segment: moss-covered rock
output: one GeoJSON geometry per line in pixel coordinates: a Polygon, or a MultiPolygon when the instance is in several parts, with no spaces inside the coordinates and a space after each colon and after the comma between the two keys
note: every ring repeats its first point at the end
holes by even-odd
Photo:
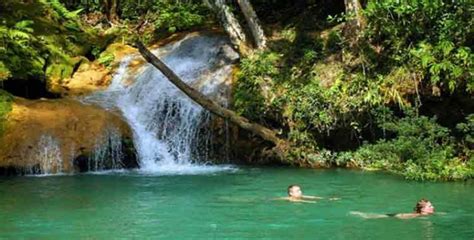
{"type": "Polygon", "coordinates": [[[68,66],[60,65],[64,68],[62,72],[57,69],[55,75],[51,75],[48,87],[49,87],[49,91],[63,95],[74,96],[88,94],[97,91],[106,89],[112,79],[112,75],[119,66],[121,60],[126,56],[132,53],[136,53],[136,49],[124,44],[115,43],[110,45],[99,55],[100,57],[94,61],[91,61],[84,57],[79,57],[72,59],[73,61],[68,66]],[[72,69],[72,73],[68,71],[72,69]]]}
{"type": "Polygon", "coordinates": [[[81,22],[77,11],[68,11],[59,1],[23,1],[5,0],[0,3],[0,8],[3,12],[0,16],[0,36],[2,40],[0,48],[0,80],[18,80],[47,81],[48,90],[54,93],[62,93],[61,84],[66,79],[71,78],[84,57],[87,56],[93,59],[91,52],[95,49],[103,50],[116,38],[115,34],[102,33],[98,30],[86,25],[81,22]]]}

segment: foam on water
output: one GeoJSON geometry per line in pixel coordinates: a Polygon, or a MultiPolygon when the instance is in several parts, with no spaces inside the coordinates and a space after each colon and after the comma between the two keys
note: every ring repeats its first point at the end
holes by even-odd
{"type": "Polygon", "coordinates": [[[239,169],[232,165],[211,165],[195,164],[189,163],[191,164],[177,164],[161,165],[158,170],[151,170],[145,169],[139,170],[139,173],[145,175],[159,176],[168,175],[190,175],[209,174],[223,172],[234,172],[239,169]]]}
{"type": "Polygon", "coordinates": [[[203,174],[226,173],[233,173],[239,170],[236,166],[232,165],[214,165],[192,164],[174,164],[170,165],[165,165],[161,166],[158,170],[136,169],[132,170],[124,169],[113,169],[97,171],[91,171],[84,174],[97,175],[116,175],[135,176],[160,176],[183,175],[199,175],[203,174]]]}

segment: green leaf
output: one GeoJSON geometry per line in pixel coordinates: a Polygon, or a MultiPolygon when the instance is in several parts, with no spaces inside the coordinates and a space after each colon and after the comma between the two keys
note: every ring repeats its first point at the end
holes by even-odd
{"type": "Polygon", "coordinates": [[[449,55],[454,48],[454,43],[453,43],[449,41],[442,41],[439,46],[440,46],[441,50],[442,50],[443,54],[445,57],[449,56],[449,55]]]}
{"type": "Polygon", "coordinates": [[[17,22],[14,26],[14,28],[20,31],[22,31],[28,33],[33,33],[34,30],[31,28],[30,27],[34,22],[31,20],[22,20],[24,21],[17,22]]]}

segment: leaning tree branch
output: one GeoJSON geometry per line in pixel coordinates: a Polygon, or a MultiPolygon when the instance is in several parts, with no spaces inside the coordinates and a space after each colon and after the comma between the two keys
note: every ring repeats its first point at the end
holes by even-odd
{"type": "Polygon", "coordinates": [[[233,111],[223,107],[216,103],[200,92],[188,85],[163,62],[146,48],[141,42],[137,42],[136,44],[142,56],[150,63],[164,74],[170,82],[177,87],[195,102],[212,113],[235,124],[241,128],[249,131],[254,134],[259,136],[265,140],[275,144],[277,152],[279,155],[287,149],[289,145],[288,142],[278,137],[276,132],[257,123],[250,122],[247,118],[240,116],[233,111]]]}

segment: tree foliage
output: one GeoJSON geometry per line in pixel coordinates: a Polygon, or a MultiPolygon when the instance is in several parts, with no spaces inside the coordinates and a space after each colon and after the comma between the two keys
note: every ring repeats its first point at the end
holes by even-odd
{"type": "MultiPolygon", "coordinates": [[[[317,167],[352,166],[368,169],[382,169],[403,175],[409,179],[428,180],[454,180],[472,178],[474,165],[473,149],[474,119],[470,102],[474,93],[473,62],[473,5],[471,0],[448,1],[444,0],[364,0],[362,13],[366,22],[357,37],[344,35],[344,26],[338,25],[350,22],[351,15],[344,15],[343,2],[325,0],[269,1],[253,0],[253,5],[269,37],[268,48],[245,57],[240,62],[233,94],[233,107],[243,116],[278,130],[294,147],[288,150],[286,161],[293,165],[317,167]],[[460,113],[458,117],[448,124],[429,111],[436,107],[431,102],[445,103],[461,98],[466,105],[446,105],[460,113]]],[[[0,82],[7,79],[25,79],[46,80],[52,77],[62,78],[72,74],[78,59],[85,55],[107,66],[113,61],[113,55],[103,51],[110,42],[105,36],[123,34],[122,43],[137,33],[145,40],[151,40],[171,33],[193,29],[212,21],[216,17],[199,0],[116,0],[118,21],[107,19],[109,1],[95,0],[47,0],[19,1],[7,0],[0,2],[0,82]],[[101,18],[98,24],[85,25],[81,20],[95,14],[101,18]]],[[[11,96],[0,92],[0,117],[10,110],[11,96]]],[[[236,1],[228,1],[229,8],[236,13],[238,8],[236,1]]],[[[244,16],[235,14],[242,21],[244,16]]]]}
{"type": "Polygon", "coordinates": [[[474,87],[473,72],[473,58],[472,49],[474,32],[473,9],[472,1],[466,0],[454,1],[432,0],[419,0],[415,1],[409,0],[373,0],[368,2],[365,13],[368,20],[368,25],[364,33],[367,41],[383,49],[383,64],[388,66],[407,64],[414,71],[420,72],[424,78],[432,85],[437,86],[448,92],[452,92],[457,88],[462,88],[472,92],[474,87]]]}
{"type": "Polygon", "coordinates": [[[72,57],[85,55],[90,51],[91,45],[100,41],[101,37],[95,35],[92,31],[82,26],[79,20],[79,16],[80,10],[74,11],[68,11],[58,0],[39,0],[26,3],[19,1],[7,0],[0,3],[0,8],[5,11],[0,16],[0,80],[5,80],[9,78],[29,80],[29,79],[40,80],[45,80],[49,78],[49,73],[55,73],[70,72],[74,66],[75,62],[72,57]],[[51,69],[59,69],[56,71],[51,69]]]}
{"type": "MultiPolygon", "coordinates": [[[[118,7],[117,10],[117,14],[122,21],[150,21],[158,31],[164,30],[172,33],[178,31],[186,30],[195,26],[202,24],[209,13],[202,4],[202,1],[181,1],[159,0],[143,0],[139,1],[129,0],[117,0],[118,7]]],[[[103,1],[85,0],[79,1],[61,0],[71,9],[84,9],[86,13],[99,11],[105,13],[108,11],[107,6],[103,1]]]]}
{"type": "Polygon", "coordinates": [[[441,101],[459,95],[470,97],[473,87],[472,50],[472,5],[471,1],[383,0],[369,0],[363,12],[367,22],[355,47],[351,48],[350,41],[337,27],[323,34],[308,35],[307,31],[312,28],[297,20],[281,30],[281,39],[271,42],[269,50],[250,56],[242,61],[235,93],[235,107],[247,117],[275,124],[294,144],[286,160],[291,164],[305,166],[355,166],[368,169],[382,169],[403,175],[407,178],[421,180],[455,180],[473,177],[471,117],[455,129],[442,126],[436,117],[420,115],[423,99],[437,98],[441,101]],[[440,89],[441,95],[433,92],[434,87],[440,89]],[[338,149],[341,145],[346,147],[345,152],[338,149]]]}

